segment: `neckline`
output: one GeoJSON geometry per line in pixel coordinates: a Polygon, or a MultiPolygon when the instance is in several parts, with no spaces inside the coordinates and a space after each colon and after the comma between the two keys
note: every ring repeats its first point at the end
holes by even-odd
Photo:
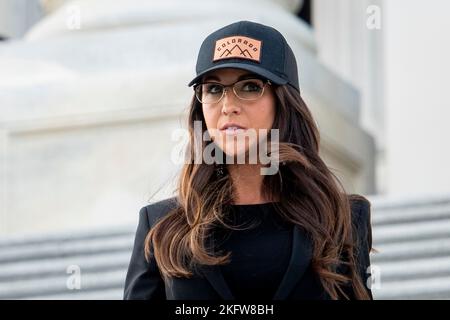
{"type": "Polygon", "coordinates": [[[232,207],[257,207],[268,206],[280,203],[279,201],[274,201],[276,202],[271,201],[273,202],[258,203],[252,204],[231,204],[232,207]]]}

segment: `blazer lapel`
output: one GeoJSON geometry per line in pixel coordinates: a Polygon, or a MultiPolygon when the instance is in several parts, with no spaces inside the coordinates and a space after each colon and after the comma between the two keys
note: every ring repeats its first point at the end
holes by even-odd
{"type": "MultiPolygon", "coordinates": [[[[232,293],[228,285],[225,280],[221,271],[220,266],[216,265],[212,266],[202,265],[201,270],[206,279],[210,282],[211,286],[215,289],[222,299],[227,300],[236,300],[232,293]]],[[[207,245],[210,249],[213,245],[213,240],[210,236],[207,239],[207,245]]]]}
{"type": "Polygon", "coordinates": [[[235,300],[235,298],[232,294],[230,289],[225,280],[223,276],[219,266],[202,266],[203,273],[214,289],[215,289],[222,299],[227,300],[235,300]]]}
{"type": "Polygon", "coordinates": [[[293,236],[291,257],[289,264],[277,290],[276,291],[272,300],[285,300],[296,285],[303,275],[311,260],[312,252],[312,244],[306,233],[302,230],[296,224],[293,229],[293,236]]]}
{"type": "MultiPolygon", "coordinates": [[[[312,243],[305,233],[295,224],[292,234],[292,248],[290,261],[282,280],[276,291],[272,300],[285,300],[296,285],[303,275],[311,260],[312,252],[312,243]]],[[[221,272],[220,266],[210,266],[202,265],[202,272],[206,278],[222,299],[227,300],[235,300],[235,299],[221,272]]],[[[210,240],[207,244],[211,245],[210,240]]]]}

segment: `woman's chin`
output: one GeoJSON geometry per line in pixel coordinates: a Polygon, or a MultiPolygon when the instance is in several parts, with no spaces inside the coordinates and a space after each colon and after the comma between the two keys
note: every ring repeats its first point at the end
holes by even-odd
{"type": "Polygon", "coordinates": [[[246,150],[244,149],[238,149],[240,150],[233,149],[232,147],[228,149],[223,150],[225,151],[224,152],[228,157],[236,159],[239,156],[243,157],[245,154],[246,150]]]}
{"type": "Polygon", "coordinates": [[[223,160],[226,161],[231,161],[232,158],[234,164],[238,163],[242,164],[248,162],[248,157],[245,156],[248,152],[249,148],[244,146],[239,146],[232,144],[228,144],[224,146],[220,146],[220,147],[224,154],[228,159],[223,160]]]}

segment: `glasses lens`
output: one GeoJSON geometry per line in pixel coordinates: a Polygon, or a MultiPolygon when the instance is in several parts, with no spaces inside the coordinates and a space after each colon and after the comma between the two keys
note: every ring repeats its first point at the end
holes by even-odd
{"type": "Polygon", "coordinates": [[[204,83],[196,87],[196,95],[199,101],[202,103],[212,104],[218,102],[221,98],[223,94],[224,88],[221,84],[215,83],[204,83]]]}
{"type": "MultiPolygon", "coordinates": [[[[233,90],[236,95],[239,99],[246,100],[255,100],[259,98],[263,95],[264,89],[265,84],[263,80],[259,79],[247,79],[238,82],[234,84],[233,90]]],[[[195,87],[195,93],[198,100],[202,103],[209,104],[213,104],[219,102],[223,96],[224,92],[224,86],[219,83],[214,83],[206,83],[200,84],[195,87]]]]}
{"type": "Polygon", "coordinates": [[[255,100],[262,96],[264,88],[264,83],[262,80],[258,79],[247,79],[236,83],[234,89],[235,90],[235,94],[241,99],[246,100],[255,100]]]}

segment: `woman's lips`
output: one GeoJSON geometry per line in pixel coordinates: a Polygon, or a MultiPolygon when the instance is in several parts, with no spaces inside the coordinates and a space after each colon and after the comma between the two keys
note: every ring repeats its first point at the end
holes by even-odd
{"type": "Polygon", "coordinates": [[[227,128],[219,131],[227,135],[237,135],[245,132],[247,129],[240,128],[236,127],[229,127],[227,128]]]}

